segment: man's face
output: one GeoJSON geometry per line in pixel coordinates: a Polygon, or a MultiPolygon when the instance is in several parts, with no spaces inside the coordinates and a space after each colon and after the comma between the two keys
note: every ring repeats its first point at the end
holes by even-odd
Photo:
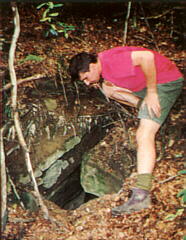
{"type": "Polygon", "coordinates": [[[91,86],[92,84],[92,86],[99,82],[101,73],[97,64],[98,63],[91,63],[89,66],[89,71],[85,72],[80,72],[79,75],[80,80],[84,82],[87,86],[91,86]]]}

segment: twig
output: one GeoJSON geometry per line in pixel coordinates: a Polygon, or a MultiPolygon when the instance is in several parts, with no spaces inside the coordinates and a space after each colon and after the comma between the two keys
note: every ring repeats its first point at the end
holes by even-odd
{"type": "MultiPolygon", "coordinates": [[[[109,98],[108,98],[103,90],[99,85],[98,87],[100,91],[104,96],[106,98],[107,102],[109,102],[112,107],[113,107],[114,104],[114,107],[119,106],[120,109],[122,109],[122,113],[123,112],[127,115],[131,117],[132,117],[132,113],[131,115],[123,106],[122,107],[120,103],[130,106],[134,107],[133,106],[133,105],[126,101],[120,100],[112,97],[111,99],[115,100],[113,101],[115,102],[111,102],[109,98]]],[[[116,109],[118,109],[117,107],[116,109]]]]}
{"type": "MultiPolygon", "coordinates": [[[[178,6],[175,7],[171,7],[173,8],[167,10],[164,12],[160,14],[159,15],[146,17],[148,19],[157,19],[162,17],[171,12],[175,10],[182,10],[186,8],[183,6],[184,7],[178,6]]],[[[144,17],[140,17],[140,19],[144,19],[144,17]]]]}
{"type": "Polygon", "coordinates": [[[136,39],[144,41],[147,41],[148,43],[152,43],[153,39],[152,38],[148,38],[146,35],[145,37],[138,35],[134,35],[133,38],[136,39]]]}
{"type": "MultiPolygon", "coordinates": [[[[26,78],[20,79],[17,80],[17,85],[20,85],[22,83],[34,80],[36,80],[46,77],[46,75],[42,74],[37,74],[26,78]]],[[[0,92],[2,92],[6,90],[7,90],[12,87],[12,83],[10,83],[6,84],[1,90],[0,88],[0,92]]]]}
{"type": "Polygon", "coordinates": [[[80,102],[79,91],[78,86],[76,82],[74,82],[75,88],[76,88],[77,98],[77,104],[80,105],[81,103],[80,102]]]}
{"type": "Polygon", "coordinates": [[[164,180],[159,182],[159,184],[163,184],[174,179],[179,176],[181,175],[178,174],[174,176],[172,176],[164,180]]]}
{"type": "Polygon", "coordinates": [[[123,45],[126,45],[127,34],[128,28],[128,20],[130,15],[131,7],[132,2],[130,0],[128,3],[127,16],[126,14],[125,25],[123,39],[123,45]]]}
{"type": "Polygon", "coordinates": [[[126,128],[125,124],[120,113],[120,112],[117,111],[117,113],[120,119],[121,123],[123,127],[124,132],[127,137],[128,140],[129,138],[129,136],[127,131],[126,128]]]}
{"type": "Polygon", "coordinates": [[[149,29],[150,33],[155,45],[156,48],[159,52],[159,48],[155,39],[154,35],[151,30],[151,28],[147,19],[145,15],[145,13],[141,2],[139,3],[144,16],[144,19],[146,24],[149,29]]]}
{"type": "Polygon", "coordinates": [[[115,100],[116,101],[111,102],[111,106],[113,103],[114,110],[115,108],[118,112],[119,109],[119,111],[124,113],[125,115],[125,116],[129,117],[134,118],[134,115],[132,114],[126,109],[125,108],[122,104],[121,106],[121,103],[120,103],[115,100]]]}
{"type": "Polygon", "coordinates": [[[13,117],[16,130],[19,142],[23,150],[25,156],[25,160],[28,172],[32,180],[34,187],[35,193],[38,199],[41,208],[44,214],[44,218],[49,219],[49,215],[47,207],[44,205],[43,201],[39,192],[38,186],[34,175],[31,163],[29,151],[26,144],[22,131],[19,120],[19,114],[17,110],[17,84],[15,71],[14,66],[14,61],[16,45],[17,40],[19,36],[20,30],[20,23],[18,10],[15,2],[12,2],[12,9],[14,16],[14,22],[15,28],[13,36],[9,53],[9,65],[10,77],[12,85],[11,97],[12,101],[13,117]]]}
{"type": "MultiPolygon", "coordinates": [[[[114,108],[119,105],[120,109],[121,107],[120,103],[116,102],[118,101],[116,98],[113,104],[112,106],[112,102],[110,102],[109,98],[108,98],[102,88],[99,86],[99,89],[103,95],[104,95],[106,99],[110,104],[113,108],[113,106],[114,104],[114,108]]],[[[124,130],[125,135],[126,133],[127,138],[129,138],[128,133],[127,133],[125,124],[119,111],[118,112],[118,108],[116,108],[116,110],[118,117],[119,117],[124,130]]],[[[128,115],[130,116],[130,114],[126,109],[122,107],[123,112],[128,115]]],[[[127,105],[131,106],[131,105],[124,101],[122,101],[123,104],[127,104],[127,105]]]]}
{"type": "Polygon", "coordinates": [[[65,101],[67,106],[68,106],[68,102],[65,88],[62,74],[61,69],[61,67],[59,63],[58,64],[58,69],[61,82],[63,90],[65,101]]]}
{"type": "Polygon", "coordinates": [[[174,13],[175,12],[171,11],[171,28],[170,37],[172,38],[173,37],[174,27],[174,13]]]}
{"type": "Polygon", "coordinates": [[[35,218],[30,218],[26,219],[20,218],[13,218],[8,220],[10,221],[8,222],[15,223],[28,223],[36,221],[35,220],[35,218]]]}
{"type": "Polygon", "coordinates": [[[4,150],[3,137],[4,129],[3,127],[0,131],[0,149],[1,149],[0,153],[0,157],[1,161],[0,160],[1,177],[1,184],[0,182],[1,188],[1,232],[3,232],[6,222],[5,222],[7,211],[7,182],[6,178],[5,155],[4,150]]]}
{"type": "MultiPolygon", "coordinates": [[[[160,18],[164,16],[170,12],[173,12],[171,11],[175,8],[171,9],[173,8],[169,9],[162,13],[158,15],[154,16],[146,17],[146,19],[156,19],[160,18]]],[[[145,19],[145,17],[140,17],[140,19],[145,19]]]]}
{"type": "Polygon", "coordinates": [[[13,191],[17,199],[18,201],[19,199],[20,204],[23,209],[25,209],[24,203],[22,201],[16,189],[16,187],[11,178],[9,172],[7,168],[6,169],[7,174],[8,178],[8,182],[9,181],[13,191]]]}

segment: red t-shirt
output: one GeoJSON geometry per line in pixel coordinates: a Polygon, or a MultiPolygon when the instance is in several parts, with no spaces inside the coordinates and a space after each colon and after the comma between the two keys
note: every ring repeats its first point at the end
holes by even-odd
{"type": "Polygon", "coordinates": [[[132,64],[131,51],[149,51],[153,52],[155,57],[156,75],[158,84],[165,83],[176,80],[182,77],[182,75],[174,63],[170,61],[167,57],[163,56],[157,52],[145,48],[137,47],[116,47],[109,50],[104,51],[99,53],[98,56],[101,62],[102,68],[102,77],[108,81],[109,81],[120,87],[123,87],[135,92],[135,91],[139,91],[146,87],[146,79],[144,74],[140,66],[135,66],[132,64]]]}

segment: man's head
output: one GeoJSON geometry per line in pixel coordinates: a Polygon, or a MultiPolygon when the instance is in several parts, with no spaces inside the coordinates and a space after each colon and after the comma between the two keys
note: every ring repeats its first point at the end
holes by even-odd
{"type": "Polygon", "coordinates": [[[85,53],[87,52],[83,52],[76,55],[71,59],[69,69],[72,80],[80,79],[82,81],[87,85],[91,85],[96,83],[99,82],[100,77],[101,73],[101,65],[100,61],[97,56],[98,55],[93,54],[85,53]]]}

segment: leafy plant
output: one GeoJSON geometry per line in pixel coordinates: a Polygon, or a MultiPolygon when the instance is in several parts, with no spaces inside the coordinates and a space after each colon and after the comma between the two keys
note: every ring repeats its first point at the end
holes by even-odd
{"type": "Polygon", "coordinates": [[[30,60],[30,61],[34,61],[38,62],[43,61],[43,58],[39,56],[31,54],[27,55],[24,59],[20,60],[20,63],[23,63],[30,60]]]}
{"type": "Polygon", "coordinates": [[[58,11],[54,12],[52,12],[55,8],[59,8],[63,6],[65,4],[59,3],[60,4],[55,4],[52,2],[45,2],[47,3],[43,3],[37,6],[37,9],[46,8],[42,15],[42,17],[40,20],[40,22],[44,22],[48,24],[49,28],[47,30],[45,34],[45,35],[47,38],[50,34],[54,36],[58,36],[59,33],[63,33],[66,39],[67,37],[68,39],[68,31],[72,31],[75,30],[75,27],[71,25],[69,25],[63,22],[57,20],[56,17],[59,16],[59,12],[58,11]]]}
{"type": "Polygon", "coordinates": [[[4,94],[3,102],[6,103],[4,105],[3,112],[3,116],[4,116],[3,120],[5,120],[6,122],[6,120],[11,118],[12,113],[12,109],[9,103],[8,104],[8,99],[7,95],[4,94]]]}
{"type": "MultiPolygon", "coordinates": [[[[183,207],[186,203],[186,189],[184,189],[180,191],[177,195],[177,197],[181,197],[182,199],[181,200],[183,207]]],[[[186,174],[186,170],[181,170],[180,172],[179,170],[179,175],[184,174],[186,174]]]]}
{"type": "Polygon", "coordinates": [[[165,220],[169,220],[170,221],[174,220],[177,216],[181,216],[184,212],[184,210],[182,207],[180,210],[179,208],[175,214],[170,214],[167,216],[166,216],[165,220]]]}
{"type": "MultiPolygon", "coordinates": [[[[178,216],[181,216],[184,212],[184,207],[186,203],[186,189],[184,189],[180,191],[177,195],[178,198],[182,197],[181,198],[181,206],[182,204],[183,208],[178,209],[175,214],[171,214],[167,215],[165,219],[168,220],[172,221],[173,220],[178,216]]],[[[186,170],[182,170],[178,172],[178,175],[186,174],[186,170]]],[[[184,240],[186,240],[185,237],[184,240]]]]}

